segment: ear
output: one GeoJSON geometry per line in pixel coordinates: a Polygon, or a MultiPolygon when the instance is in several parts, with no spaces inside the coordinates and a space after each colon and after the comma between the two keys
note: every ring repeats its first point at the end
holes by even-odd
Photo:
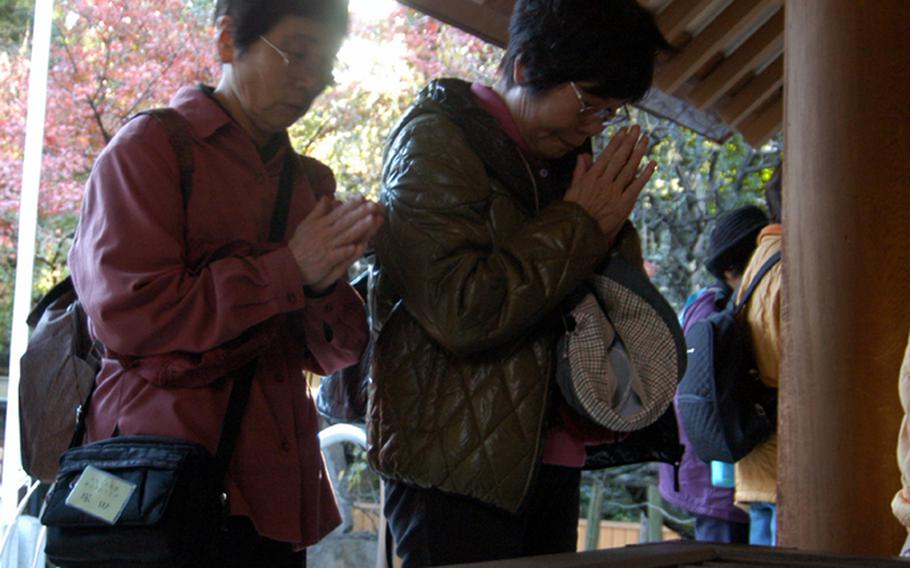
{"type": "Polygon", "coordinates": [[[233,20],[231,16],[221,16],[216,21],[216,43],[220,63],[224,64],[233,62],[235,57],[235,51],[233,38],[234,30],[233,20]]]}
{"type": "Polygon", "coordinates": [[[525,74],[523,60],[523,55],[519,54],[516,58],[515,63],[513,67],[513,76],[512,78],[515,85],[523,86],[525,83],[525,74]]]}

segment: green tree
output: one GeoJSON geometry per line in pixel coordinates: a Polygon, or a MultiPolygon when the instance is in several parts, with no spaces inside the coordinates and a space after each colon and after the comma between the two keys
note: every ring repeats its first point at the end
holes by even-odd
{"type": "Polygon", "coordinates": [[[0,0],[0,52],[12,51],[21,45],[29,33],[34,4],[34,0],[0,0]]]}
{"type": "Polygon", "coordinates": [[[673,306],[680,310],[689,294],[707,284],[713,279],[704,268],[708,239],[718,215],[744,205],[764,206],[762,189],[780,160],[781,144],[776,138],[761,148],[751,148],[738,133],[723,143],[717,143],[673,122],[638,111],[634,119],[652,141],[649,156],[660,165],[642,195],[631,217],[641,236],[645,258],[651,265],[652,279],[673,306]]]}

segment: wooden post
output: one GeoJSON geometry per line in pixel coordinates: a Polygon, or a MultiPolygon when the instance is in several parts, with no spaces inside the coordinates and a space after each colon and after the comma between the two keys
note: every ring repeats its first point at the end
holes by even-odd
{"type": "Polygon", "coordinates": [[[662,500],[656,485],[648,485],[647,490],[648,516],[648,542],[661,542],[663,539],[663,523],[662,500]]]}
{"type": "Polygon", "coordinates": [[[783,360],[780,400],[779,541],[782,546],[860,554],[896,554],[906,533],[891,516],[890,500],[901,485],[895,458],[896,437],[901,416],[897,390],[898,370],[910,323],[910,4],[906,0],[787,0],[785,42],[785,109],[783,360]]]}
{"type": "Polygon", "coordinates": [[[599,549],[600,531],[603,500],[605,472],[598,475],[591,476],[592,483],[591,498],[588,508],[584,550],[595,550],[599,549]]]}

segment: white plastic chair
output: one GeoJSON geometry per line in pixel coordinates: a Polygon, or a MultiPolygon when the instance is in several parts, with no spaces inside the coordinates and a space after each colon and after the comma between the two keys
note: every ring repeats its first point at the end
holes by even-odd
{"type": "MultiPolygon", "coordinates": [[[[349,443],[354,444],[365,450],[367,449],[367,436],[363,427],[351,424],[339,423],[328,427],[319,432],[320,447],[325,457],[325,450],[334,444],[343,443],[349,443]]],[[[388,540],[387,529],[387,523],[383,512],[384,500],[384,492],[383,487],[380,483],[380,514],[377,541],[377,568],[390,568],[387,561],[388,555],[386,547],[391,545],[388,540]]],[[[335,468],[330,459],[325,459],[334,483],[337,478],[335,468]]]]}
{"type": "Polygon", "coordinates": [[[43,567],[45,565],[44,544],[46,536],[46,527],[40,524],[37,518],[23,514],[31,497],[39,487],[40,481],[34,480],[28,487],[24,496],[19,502],[15,516],[5,522],[0,539],[0,568],[21,568],[29,564],[33,568],[43,567]]]}

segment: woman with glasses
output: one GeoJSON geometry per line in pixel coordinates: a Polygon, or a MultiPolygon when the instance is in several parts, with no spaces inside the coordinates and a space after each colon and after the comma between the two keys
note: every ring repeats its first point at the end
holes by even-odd
{"type": "Polygon", "coordinates": [[[89,440],[136,434],[178,437],[200,443],[214,452],[238,370],[252,368],[252,384],[226,478],[227,510],[219,558],[200,559],[199,566],[305,566],[305,547],[318,541],[340,522],[317,440],[318,419],[302,370],[324,374],[357,362],[368,338],[364,302],[346,282],[346,272],[384,220],[382,208],[363,200],[336,202],[334,176],[328,167],[293,150],[286,129],[305,114],[332,79],[332,65],[348,27],[347,0],[217,0],[215,48],[223,69],[217,86],[186,87],[169,104],[180,116],[177,138],[187,143],[188,154],[171,141],[164,121],[144,114],[126,124],[98,158],[87,186],[79,228],[68,260],[74,282],[94,333],[107,349],[88,416],[89,440]],[[187,180],[180,178],[187,160],[193,165],[187,180]]]}
{"type": "Polygon", "coordinates": [[[517,0],[511,20],[510,41],[493,86],[443,78],[427,85],[393,131],[385,154],[380,201],[389,214],[376,239],[377,264],[371,283],[370,309],[376,338],[369,415],[370,463],[384,477],[387,515],[399,554],[407,567],[473,562],[576,550],[580,480],[587,445],[612,440],[612,433],[594,427],[569,411],[553,384],[554,353],[563,327],[558,306],[606,259],[655,164],[640,165],[649,145],[636,126],[621,128],[601,155],[592,156],[590,140],[650,89],[655,58],[666,45],[651,14],[633,0],[517,0]]]}

